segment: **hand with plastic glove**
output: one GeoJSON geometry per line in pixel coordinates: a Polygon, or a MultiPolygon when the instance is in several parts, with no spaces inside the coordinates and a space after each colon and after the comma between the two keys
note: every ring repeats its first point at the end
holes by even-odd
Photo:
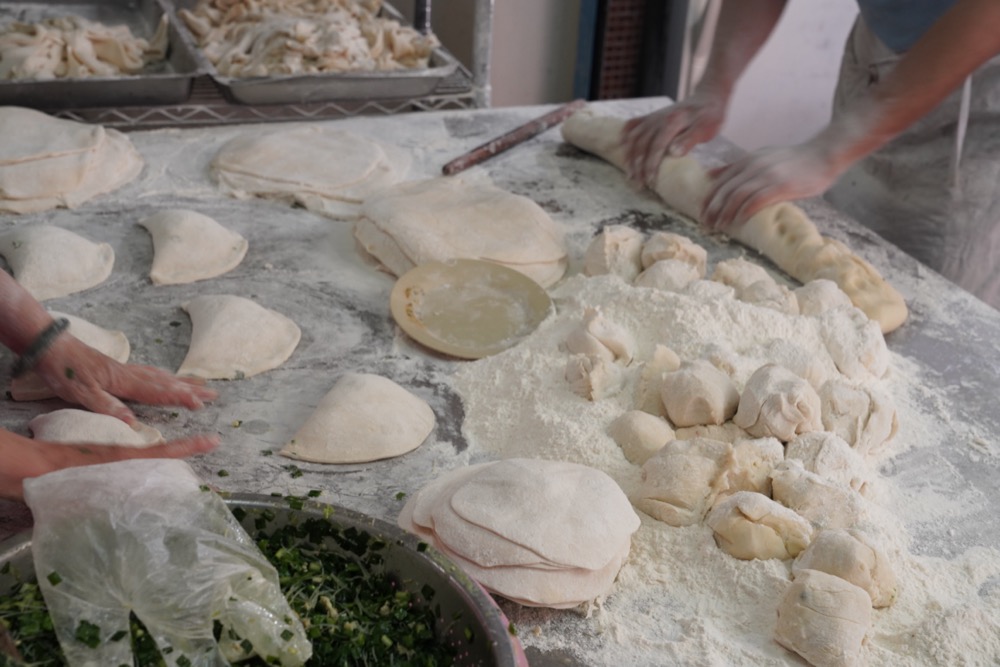
{"type": "Polygon", "coordinates": [[[621,140],[625,148],[625,165],[628,179],[646,186],[653,186],[661,163],[665,157],[679,157],[685,155],[697,144],[707,142],[717,136],[725,119],[728,97],[719,91],[698,91],[681,102],[640,117],[629,119],[623,128],[621,140]]]}
{"type": "Polygon", "coordinates": [[[149,632],[168,666],[218,667],[256,654],[275,666],[300,667],[312,656],[312,647],[299,620],[280,590],[277,573],[219,496],[206,488],[186,463],[174,460],[138,460],[62,470],[25,482],[25,496],[35,521],[31,547],[36,575],[69,667],[133,665],[128,616],[133,612],[149,632]],[[214,638],[215,623],[221,624],[220,640],[214,638]]]}
{"type": "Polygon", "coordinates": [[[703,224],[712,231],[723,231],[732,225],[741,225],[763,208],[780,202],[820,195],[833,184],[850,163],[836,158],[820,138],[793,147],[760,149],[723,167],[708,171],[713,183],[704,203],[700,218],[703,224]]]}

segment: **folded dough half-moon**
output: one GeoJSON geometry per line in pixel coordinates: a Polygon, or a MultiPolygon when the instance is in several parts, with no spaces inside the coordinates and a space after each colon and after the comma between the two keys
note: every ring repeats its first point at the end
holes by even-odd
{"type": "MultiPolygon", "coordinates": [[[[124,332],[105,329],[81,318],[54,311],[49,311],[53,318],[66,318],[69,322],[68,332],[85,344],[122,363],[127,361],[131,351],[129,342],[124,332]]],[[[47,399],[56,396],[46,383],[33,370],[11,380],[11,397],[17,401],[30,401],[47,399]]]]}
{"type": "Polygon", "coordinates": [[[153,239],[154,255],[149,276],[154,284],[161,285],[189,283],[222,275],[239,265],[248,250],[248,242],[242,235],[223,226],[213,219],[195,211],[180,209],[170,209],[157,212],[138,223],[149,231],[153,239]]]}
{"type": "Polygon", "coordinates": [[[117,418],[84,410],[70,408],[39,415],[29,421],[29,427],[35,439],[50,442],[95,444],[142,447],[165,442],[162,434],[154,428],[140,423],[134,428],[117,418]]]}
{"type": "Polygon", "coordinates": [[[300,340],[301,330],[292,320],[277,312],[266,308],[246,298],[230,295],[202,295],[183,305],[192,320],[192,337],[188,352],[176,374],[183,376],[192,376],[207,379],[239,379],[252,376],[279,366],[289,358],[300,340]]]}
{"type": "Polygon", "coordinates": [[[88,289],[102,283],[111,273],[115,257],[113,248],[108,243],[96,243],[68,230],[56,226],[35,224],[22,226],[0,235],[0,251],[10,266],[16,280],[33,296],[39,300],[52,299],[88,289]]]}
{"type": "Polygon", "coordinates": [[[290,458],[321,463],[360,463],[399,456],[415,449],[429,436],[436,423],[434,412],[425,401],[391,380],[377,375],[356,373],[346,373],[322,399],[311,416],[299,429],[291,440],[279,453],[290,458]]]}

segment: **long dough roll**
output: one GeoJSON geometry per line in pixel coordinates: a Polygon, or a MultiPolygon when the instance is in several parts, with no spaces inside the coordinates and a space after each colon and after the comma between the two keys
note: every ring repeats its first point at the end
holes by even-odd
{"type": "MultiPolygon", "coordinates": [[[[761,252],[794,278],[804,283],[821,278],[833,280],[869,318],[879,322],[883,334],[898,328],[907,319],[908,311],[902,295],[885,280],[876,269],[840,242],[821,235],[815,225],[799,207],[789,203],[780,203],[763,209],[743,225],[726,232],[733,238],[761,252]]],[[[706,172],[694,157],[686,156],[679,158],[665,158],[660,166],[653,189],[667,205],[696,220],[711,184],[706,172]]],[[[624,170],[625,152],[620,140],[625,119],[598,114],[592,108],[584,108],[567,119],[562,126],[562,135],[566,141],[624,170]]]]}

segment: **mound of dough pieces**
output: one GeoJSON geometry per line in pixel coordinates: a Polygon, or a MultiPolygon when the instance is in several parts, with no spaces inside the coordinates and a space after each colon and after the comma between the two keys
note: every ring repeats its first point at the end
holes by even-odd
{"type": "Polygon", "coordinates": [[[50,225],[32,224],[20,226],[0,235],[0,251],[9,265],[17,282],[36,299],[43,300],[61,297],[91,288],[103,282],[110,276],[115,260],[114,250],[109,244],[94,242],[66,229],[50,225]]]}
{"type": "Polygon", "coordinates": [[[471,183],[452,176],[399,183],[364,202],[359,220],[355,223],[354,234],[363,249],[394,275],[401,276],[415,266],[429,262],[456,259],[472,259],[493,261],[523,273],[543,287],[551,286],[563,276],[568,265],[567,252],[562,233],[548,214],[532,200],[506,191],[487,183],[471,183]]]}
{"type": "Polygon", "coordinates": [[[436,422],[434,412],[425,401],[391,380],[377,375],[347,372],[322,399],[311,416],[279,453],[290,458],[319,463],[353,463],[368,462],[402,455],[417,448],[431,434],[436,422]]]}
{"type": "Polygon", "coordinates": [[[53,117],[39,111],[18,107],[0,107],[0,194],[0,212],[27,213],[47,210],[59,207],[73,208],[98,195],[113,191],[134,179],[143,168],[143,159],[126,135],[112,129],[53,117]]]}
{"type": "MultiPolygon", "coordinates": [[[[879,323],[884,334],[894,330],[905,321],[908,311],[902,296],[870,265],[838,241],[820,235],[815,225],[799,207],[787,202],[764,208],[743,225],[728,232],[733,238],[765,254],[787,273],[803,283],[822,278],[834,281],[869,318],[879,323]]],[[[653,190],[671,207],[696,220],[711,183],[703,167],[691,155],[680,158],[667,158],[661,163],[653,190]]],[[[624,149],[620,140],[625,119],[601,115],[589,107],[575,113],[562,124],[562,135],[566,141],[609,162],[620,169],[624,169],[624,149]]]]}
{"type": "Polygon", "coordinates": [[[617,483],[604,473],[584,465],[566,462],[515,458],[450,470],[409,497],[398,519],[399,526],[424,538],[446,554],[488,590],[526,606],[571,608],[607,595],[631,547],[631,537],[641,522],[617,483]]]}
{"type": "Polygon", "coordinates": [[[410,157],[407,153],[356,134],[320,125],[298,126],[261,133],[255,132],[241,134],[230,140],[219,149],[211,164],[211,173],[222,188],[236,198],[262,197],[299,205],[329,217],[351,219],[357,216],[359,206],[369,195],[402,179],[408,170],[410,157]]]}
{"type": "Polygon", "coordinates": [[[156,213],[140,221],[140,225],[146,228],[153,238],[154,256],[149,276],[154,285],[183,284],[216,277],[229,271],[238,266],[245,256],[248,249],[248,241],[240,234],[224,227],[213,219],[198,212],[184,209],[168,209],[156,213]]]}

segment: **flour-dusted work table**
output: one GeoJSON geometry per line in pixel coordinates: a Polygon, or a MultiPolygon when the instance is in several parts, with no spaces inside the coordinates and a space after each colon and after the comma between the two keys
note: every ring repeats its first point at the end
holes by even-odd
{"type": "MultiPolygon", "coordinates": [[[[139,131],[129,135],[147,162],[141,177],[119,190],[75,209],[20,216],[0,215],[0,230],[31,223],[52,223],[113,246],[117,257],[111,278],[92,290],[45,302],[47,306],[126,333],[132,346],[132,361],[176,369],[186,353],[192,327],[181,305],[198,294],[234,294],[250,298],[295,320],[303,336],[293,356],[279,368],[245,380],[212,382],[220,398],[200,412],[137,406],[137,416],[170,438],[201,432],[220,433],[222,446],[190,462],[206,481],[225,491],[295,494],[322,489],[320,499],[395,522],[402,500],[445,470],[493,457],[463,432],[464,404],[449,379],[464,362],[434,354],[407,338],[390,318],[389,296],[394,280],[361,257],[355,249],[350,224],[270,201],[231,199],[210,181],[207,164],[224,141],[242,132],[276,128],[268,125],[139,131]],[[437,416],[437,429],[422,447],[399,458],[360,465],[329,466],[292,461],[276,454],[342,373],[351,370],[388,376],[429,401],[437,416]],[[249,251],[241,266],[217,279],[186,285],[154,287],[147,277],[152,255],[152,240],[137,220],[163,208],[191,208],[208,215],[249,239],[249,251]]],[[[935,603],[957,609],[947,617],[959,627],[965,593],[982,609],[975,621],[1000,630],[1000,575],[989,566],[1000,554],[1000,460],[1000,315],[816,199],[802,203],[824,234],[840,239],[872,264],[905,295],[911,319],[887,337],[895,375],[906,381],[906,396],[898,396],[901,429],[879,471],[891,485],[893,505],[912,537],[910,551],[925,560],[929,572],[975,556],[979,580],[967,591],[943,590],[935,603]]],[[[606,224],[628,224],[645,231],[664,229],[688,235],[709,250],[709,262],[744,255],[773,268],[767,260],[741,246],[710,236],[668,210],[653,195],[630,188],[616,168],[563,143],[557,127],[463,174],[462,178],[489,178],[502,188],[530,197],[566,227],[571,259],[569,275],[579,273],[583,251],[596,231],[606,224]]],[[[679,654],[671,642],[689,643],[699,620],[675,601],[661,600],[649,608],[644,629],[615,622],[614,597],[602,608],[585,613],[526,609],[504,602],[534,664],[615,664],[622,641],[647,665],[670,664],[679,654]]],[[[435,177],[450,159],[554,108],[546,107],[431,112],[322,121],[405,149],[414,156],[409,178],[435,177]]],[[[7,398],[0,403],[0,426],[25,435],[32,416],[64,406],[57,400],[21,404],[7,398]]],[[[750,660],[749,653],[720,650],[728,639],[704,633],[684,655],[700,656],[700,664],[729,664],[750,660]]],[[[1,502],[0,539],[30,527],[30,516],[23,504],[1,502]]],[[[627,117],[661,107],[665,98],[596,103],[602,111],[627,117]]],[[[764,637],[761,664],[805,664],[764,637]]],[[[720,140],[698,150],[706,165],[716,164],[734,149],[720,140]]],[[[950,650],[944,644],[925,663],[947,664],[950,650]]],[[[0,370],[0,382],[8,383],[9,354],[0,370]]],[[[686,577],[697,577],[698,562],[691,562],[686,577]]]]}

